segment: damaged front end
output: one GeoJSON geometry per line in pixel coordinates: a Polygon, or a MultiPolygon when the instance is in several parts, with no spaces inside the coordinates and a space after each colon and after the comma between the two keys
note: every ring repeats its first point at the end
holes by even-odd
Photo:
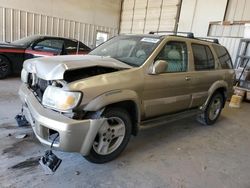
{"type": "Polygon", "coordinates": [[[46,80],[38,77],[36,72],[29,72],[24,69],[22,71],[22,77],[21,75],[22,80],[26,85],[32,92],[38,101],[46,108],[48,108],[66,116],[73,119],[78,120],[89,118],[93,114],[88,112],[83,111],[79,106],[84,95],[83,91],[70,91],[68,88],[68,84],[75,81],[84,79],[96,76],[114,72],[119,71],[119,69],[108,67],[95,66],[93,67],[88,67],[75,69],[71,70],[71,69],[65,71],[62,80],[46,80]]]}
{"type": "MultiPolygon", "coordinates": [[[[52,61],[53,59],[62,60],[61,56],[60,58],[44,58],[33,60],[29,60],[24,63],[24,68],[21,76],[23,83],[19,90],[19,94],[23,104],[23,113],[28,122],[30,123],[38,139],[44,144],[50,146],[53,140],[53,135],[58,134],[58,138],[54,144],[54,147],[62,149],[63,151],[76,152],[87,155],[91,147],[98,130],[105,120],[101,118],[99,112],[92,113],[83,111],[81,104],[82,99],[84,96],[84,92],[80,90],[78,91],[68,89],[68,84],[77,80],[96,76],[98,75],[110,73],[128,68],[128,66],[122,64],[113,59],[109,58],[110,62],[105,62],[100,67],[93,59],[100,60],[100,57],[89,57],[91,63],[80,64],[79,61],[70,63],[61,61],[52,61]],[[59,71],[53,76],[51,75],[57,71],[59,71]],[[52,65],[48,62],[46,60],[51,61],[52,65]]],[[[86,61],[86,57],[83,57],[84,61],[86,61]]]]}
{"type": "Polygon", "coordinates": [[[54,141],[53,147],[68,152],[75,152],[80,153],[83,155],[87,155],[93,143],[95,137],[101,125],[105,122],[105,118],[93,119],[86,119],[78,120],[68,117],[64,114],[60,113],[57,111],[44,107],[34,94],[32,90],[28,88],[26,84],[22,84],[19,91],[19,95],[23,104],[23,114],[27,120],[31,125],[34,132],[39,141],[50,147],[56,134],[59,134],[58,138],[54,141]]]}
{"type": "MultiPolygon", "coordinates": [[[[94,77],[100,75],[99,79],[105,81],[104,76],[118,71],[130,68],[131,67],[111,58],[107,58],[87,56],[77,57],[73,56],[69,57],[63,57],[41,58],[29,60],[24,63],[24,67],[22,71],[21,78],[23,83],[18,91],[22,102],[23,115],[30,124],[36,136],[41,143],[68,152],[75,152],[80,153],[84,156],[88,155],[100,127],[106,122],[106,118],[101,118],[102,108],[94,112],[84,111],[84,107],[90,99],[89,96],[96,97],[88,94],[85,96],[86,89],[85,86],[94,86],[86,83],[85,80],[95,80],[95,84],[103,85],[94,77]],[[82,83],[80,88],[78,87],[70,88],[71,85],[82,83]]],[[[49,149],[41,159],[40,163],[47,171],[52,173],[57,169],[61,162],[59,158],[53,154],[49,149]]]]}

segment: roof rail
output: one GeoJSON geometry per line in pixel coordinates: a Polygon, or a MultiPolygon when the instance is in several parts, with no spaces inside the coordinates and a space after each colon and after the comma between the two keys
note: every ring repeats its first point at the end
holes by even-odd
{"type": "Polygon", "coordinates": [[[214,43],[219,44],[219,40],[216,38],[211,38],[201,37],[197,37],[197,39],[205,41],[213,42],[214,43]]]}
{"type": "Polygon", "coordinates": [[[194,34],[191,32],[182,32],[168,31],[150,31],[149,34],[162,33],[169,33],[175,35],[181,34],[185,34],[188,38],[194,38],[194,34]]]}

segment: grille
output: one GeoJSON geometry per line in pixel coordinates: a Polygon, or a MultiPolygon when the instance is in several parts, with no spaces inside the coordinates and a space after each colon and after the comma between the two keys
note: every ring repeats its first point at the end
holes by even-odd
{"type": "Polygon", "coordinates": [[[44,80],[35,76],[30,73],[28,76],[28,84],[31,89],[36,95],[41,102],[45,89],[50,85],[51,85],[51,82],[46,80],[44,80]]]}

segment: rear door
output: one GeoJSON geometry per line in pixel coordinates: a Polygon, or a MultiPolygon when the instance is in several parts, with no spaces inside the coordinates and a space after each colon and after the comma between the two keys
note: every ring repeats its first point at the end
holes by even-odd
{"type": "Polygon", "coordinates": [[[217,66],[218,66],[215,62],[215,58],[210,47],[211,46],[196,43],[192,43],[191,46],[193,57],[193,61],[194,63],[193,68],[194,70],[190,73],[192,78],[192,82],[191,86],[192,92],[192,102],[190,107],[196,107],[200,106],[204,104],[208,96],[208,91],[212,84],[218,80],[222,80],[224,75],[219,73],[219,72],[214,70],[218,68],[217,66]]]}

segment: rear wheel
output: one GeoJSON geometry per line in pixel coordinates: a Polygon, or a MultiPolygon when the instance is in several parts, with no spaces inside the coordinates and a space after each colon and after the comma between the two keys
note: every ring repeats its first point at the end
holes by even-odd
{"type": "Polygon", "coordinates": [[[6,58],[2,56],[0,56],[0,79],[2,79],[8,76],[11,72],[11,65],[7,58],[6,58]]]}
{"type": "Polygon", "coordinates": [[[219,117],[221,112],[224,105],[224,99],[222,93],[218,92],[216,92],[211,98],[203,114],[202,114],[198,117],[198,121],[205,125],[210,125],[214,124],[219,117]]]}
{"type": "Polygon", "coordinates": [[[88,156],[85,156],[86,159],[91,162],[96,163],[104,163],[112,160],[119,156],[119,155],[125,148],[129,141],[131,133],[131,128],[132,126],[129,114],[124,109],[118,108],[109,108],[104,112],[103,117],[107,118],[106,122],[101,126],[95,139],[92,147],[88,156]]]}

